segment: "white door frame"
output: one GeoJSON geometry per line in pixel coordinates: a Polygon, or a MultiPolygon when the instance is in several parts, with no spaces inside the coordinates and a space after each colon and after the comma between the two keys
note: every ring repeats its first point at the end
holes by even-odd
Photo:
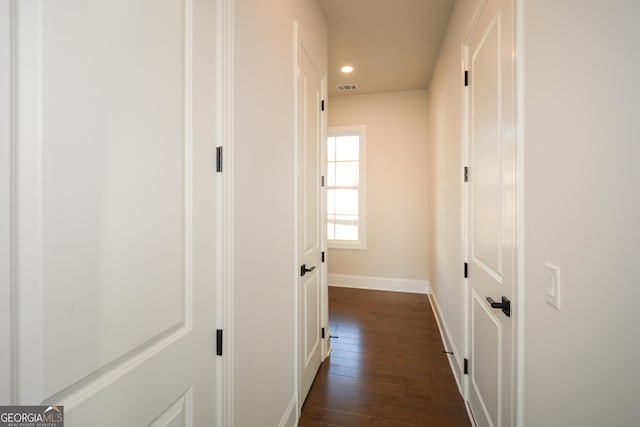
{"type": "Polygon", "coordinates": [[[321,250],[324,255],[324,261],[321,265],[321,321],[325,329],[325,338],[322,345],[321,356],[322,362],[328,357],[331,351],[331,345],[329,325],[328,286],[328,252],[327,229],[327,199],[326,195],[327,173],[327,130],[328,126],[327,119],[328,104],[327,85],[327,78],[325,74],[321,81],[321,87],[324,109],[321,113],[320,119],[321,123],[321,172],[324,179],[324,184],[321,190],[321,222],[322,226],[321,233],[322,238],[321,245],[321,250]]]}
{"type": "Polygon", "coordinates": [[[525,290],[524,269],[525,265],[524,234],[524,117],[524,71],[523,60],[524,44],[523,40],[524,26],[524,18],[523,14],[524,0],[514,0],[514,9],[515,25],[514,32],[516,53],[515,60],[515,138],[516,162],[515,166],[516,184],[516,214],[515,225],[516,245],[515,249],[516,269],[516,282],[513,290],[515,299],[514,352],[514,401],[516,427],[521,427],[525,426],[524,413],[524,367],[525,349],[524,345],[525,331],[525,290]]]}
{"type": "Polygon", "coordinates": [[[300,418],[302,407],[302,402],[300,402],[301,380],[299,325],[300,312],[299,301],[299,292],[300,280],[298,268],[300,264],[300,249],[299,240],[300,226],[298,217],[299,191],[299,182],[300,166],[298,161],[299,151],[299,90],[298,75],[300,43],[299,32],[299,25],[296,20],[293,25],[294,40],[293,53],[293,63],[294,109],[294,155],[292,160],[294,165],[294,202],[292,207],[294,214],[294,263],[292,266],[294,290],[293,288],[294,300],[294,335],[293,339],[294,381],[293,385],[296,404],[296,419],[300,418]]]}
{"type": "MultiPolygon", "coordinates": [[[[461,258],[464,263],[468,263],[470,242],[468,228],[469,219],[468,214],[469,192],[464,177],[465,169],[469,163],[469,93],[468,86],[464,86],[461,92],[461,134],[460,147],[461,151],[460,164],[461,178],[460,182],[461,190],[461,229],[462,237],[461,258]]],[[[471,351],[471,336],[470,329],[471,297],[468,279],[461,274],[462,279],[463,323],[463,359],[469,360],[471,351]]],[[[469,69],[468,49],[466,45],[473,29],[484,7],[486,0],[482,0],[478,5],[468,26],[461,44],[461,83],[466,78],[465,71],[469,69]]],[[[469,378],[461,366],[462,392],[466,408],[471,420],[473,418],[468,406],[469,392],[469,378]]]]}
{"type": "Polygon", "coordinates": [[[13,381],[11,367],[13,363],[11,326],[13,315],[13,308],[11,302],[14,298],[14,265],[15,239],[14,226],[15,222],[14,201],[15,164],[14,127],[14,114],[13,110],[15,57],[12,38],[14,17],[14,3],[7,0],[0,0],[0,7],[0,80],[0,212],[0,349],[0,403],[6,404],[15,400],[12,395],[13,381]]]}
{"type": "Polygon", "coordinates": [[[233,260],[234,238],[233,144],[234,104],[233,76],[234,44],[234,0],[216,0],[216,110],[215,114],[216,130],[216,146],[223,148],[222,165],[222,173],[218,173],[218,179],[216,184],[217,204],[216,232],[217,238],[216,246],[218,270],[216,280],[217,306],[217,329],[223,330],[223,355],[217,359],[217,406],[219,410],[216,419],[216,426],[234,426],[234,380],[233,372],[234,342],[233,338],[234,290],[233,260]]]}

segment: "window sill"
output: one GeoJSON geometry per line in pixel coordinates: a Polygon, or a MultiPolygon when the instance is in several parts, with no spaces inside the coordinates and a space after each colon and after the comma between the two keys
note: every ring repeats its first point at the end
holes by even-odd
{"type": "Polygon", "coordinates": [[[361,250],[366,250],[367,248],[366,242],[358,241],[347,241],[329,240],[327,243],[327,247],[330,249],[340,249],[361,250]]]}

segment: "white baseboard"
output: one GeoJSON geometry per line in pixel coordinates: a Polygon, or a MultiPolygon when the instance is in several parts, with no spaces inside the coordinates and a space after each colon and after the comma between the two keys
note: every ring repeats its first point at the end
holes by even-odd
{"type": "Polygon", "coordinates": [[[460,359],[460,354],[450,334],[445,320],[436,298],[434,294],[430,294],[429,298],[434,315],[438,326],[445,350],[448,351],[452,351],[454,354],[448,357],[451,369],[461,395],[463,394],[462,389],[462,373],[460,367],[461,366],[460,359]]]}
{"type": "Polygon", "coordinates": [[[431,293],[430,285],[428,280],[419,280],[361,276],[334,274],[328,274],[328,280],[329,286],[342,287],[346,287],[362,289],[388,291],[427,294],[431,293]]]}
{"type": "Polygon", "coordinates": [[[294,427],[298,425],[297,415],[296,411],[297,403],[297,399],[295,395],[294,395],[291,400],[283,415],[282,419],[278,425],[278,427],[294,427]]]}

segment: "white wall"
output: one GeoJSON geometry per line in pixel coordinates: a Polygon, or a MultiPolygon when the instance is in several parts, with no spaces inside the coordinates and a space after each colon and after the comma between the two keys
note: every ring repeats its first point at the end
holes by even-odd
{"type": "Polygon", "coordinates": [[[236,426],[278,426],[295,395],[294,298],[296,272],[294,242],[294,85],[294,21],[298,20],[308,46],[326,69],[326,30],[324,20],[315,0],[282,0],[266,2],[262,0],[235,0],[234,67],[234,237],[234,420],[236,426]]]}
{"type": "Polygon", "coordinates": [[[367,250],[330,249],[328,259],[329,273],[374,277],[407,279],[427,281],[428,275],[427,186],[428,179],[427,132],[427,92],[422,90],[364,95],[331,97],[328,103],[328,122],[330,127],[357,125],[367,125],[367,250]]]}
{"type": "Polygon", "coordinates": [[[637,396],[640,353],[639,283],[637,265],[640,258],[640,228],[638,220],[640,201],[638,160],[640,153],[638,122],[640,115],[640,85],[637,72],[640,68],[640,27],[637,22],[640,11],[640,3],[621,0],[604,2],[524,0],[524,160],[526,332],[525,417],[527,426],[627,426],[640,424],[640,407],[637,396]],[[561,312],[545,303],[543,265],[548,261],[561,267],[561,312]]]}

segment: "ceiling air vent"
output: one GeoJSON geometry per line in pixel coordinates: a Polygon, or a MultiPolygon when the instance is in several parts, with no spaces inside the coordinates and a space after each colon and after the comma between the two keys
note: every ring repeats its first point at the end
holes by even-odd
{"type": "Polygon", "coordinates": [[[350,83],[348,84],[341,84],[337,85],[338,90],[341,91],[352,91],[357,90],[357,85],[354,83],[350,83]]]}

